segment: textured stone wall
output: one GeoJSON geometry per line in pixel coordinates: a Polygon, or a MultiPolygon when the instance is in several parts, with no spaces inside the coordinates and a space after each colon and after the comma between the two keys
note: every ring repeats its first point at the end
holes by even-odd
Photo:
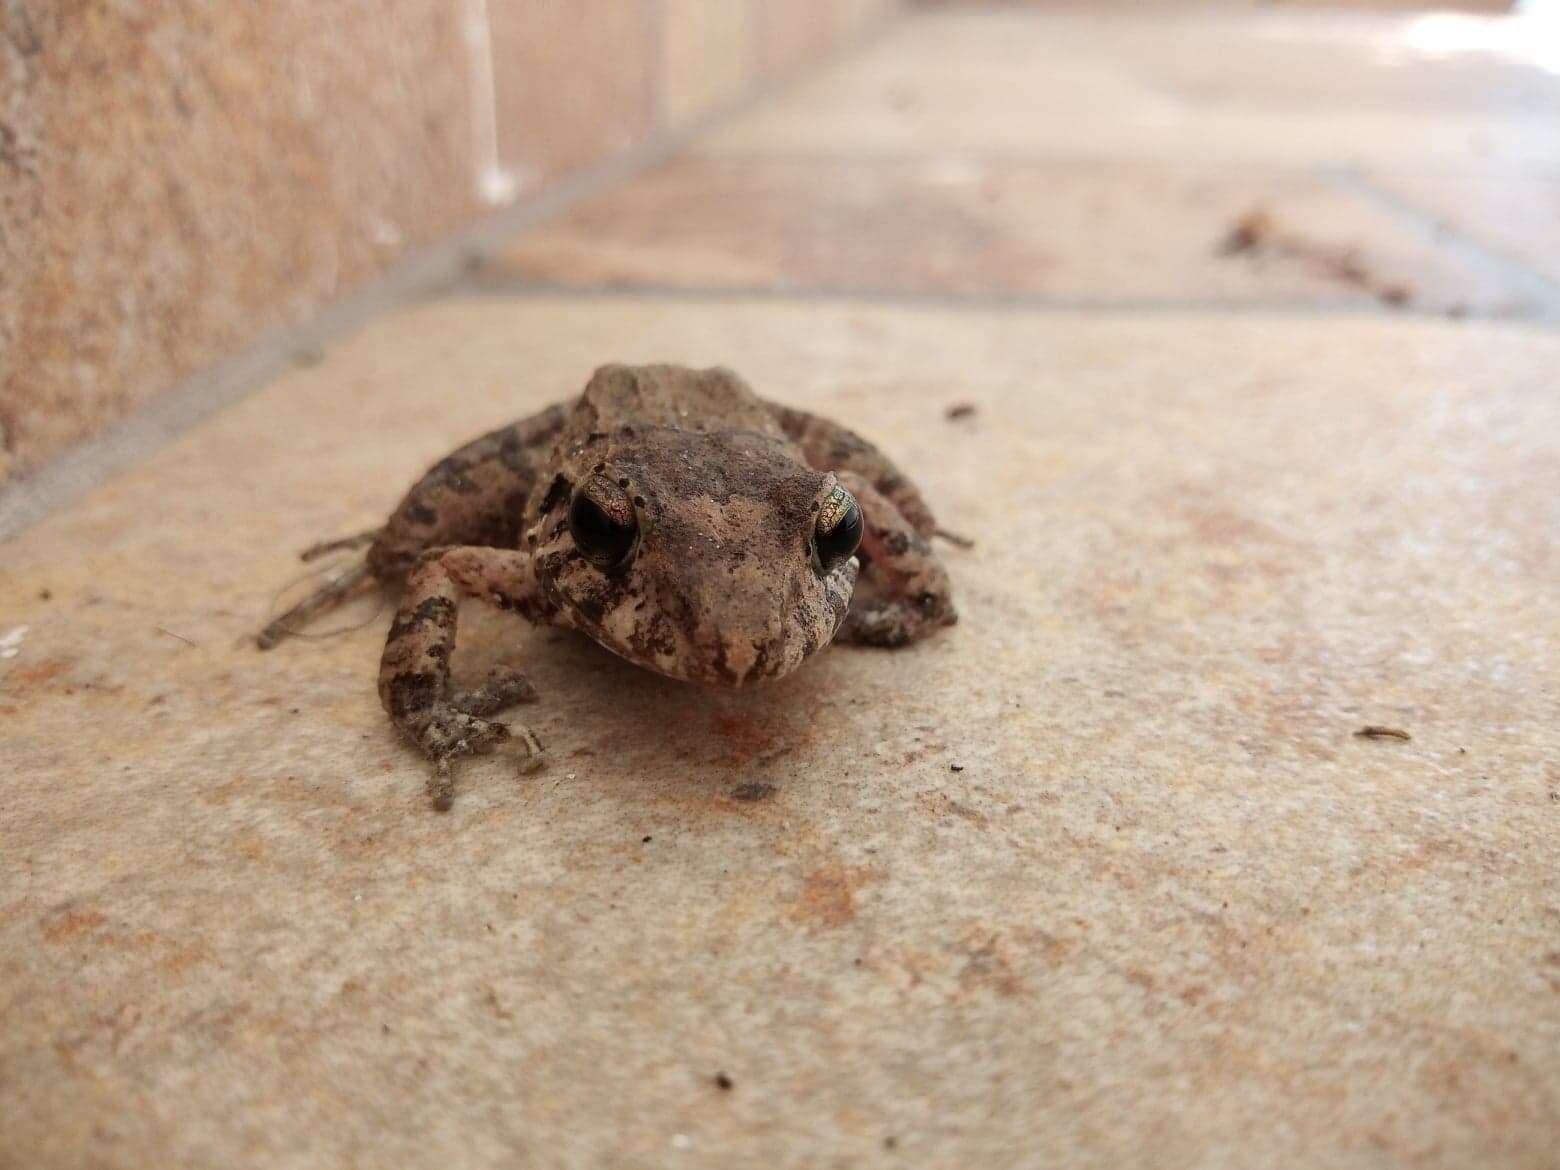
{"type": "Polygon", "coordinates": [[[24,473],[188,377],[360,287],[407,254],[503,206],[534,196],[573,172],[688,124],[823,55],[885,13],[894,0],[267,0],[266,4],[187,0],[0,0],[0,480],[24,473]]]}

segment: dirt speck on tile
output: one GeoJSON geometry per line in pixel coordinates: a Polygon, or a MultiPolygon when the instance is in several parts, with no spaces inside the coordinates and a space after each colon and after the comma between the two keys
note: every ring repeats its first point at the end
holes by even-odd
{"type": "Polygon", "coordinates": [[[749,782],[739,786],[731,792],[733,799],[744,802],[757,802],[766,800],[773,796],[777,790],[774,785],[760,782],[749,782]]]}
{"type": "Polygon", "coordinates": [[[1403,308],[1412,302],[1414,295],[1409,285],[1381,277],[1368,266],[1358,245],[1326,243],[1298,230],[1280,227],[1272,212],[1257,207],[1241,216],[1228,230],[1216,248],[1217,254],[1228,257],[1247,256],[1258,262],[1267,258],[1303,265],[1318,276],[1361,291],[1390,307],[1403,308]]]}

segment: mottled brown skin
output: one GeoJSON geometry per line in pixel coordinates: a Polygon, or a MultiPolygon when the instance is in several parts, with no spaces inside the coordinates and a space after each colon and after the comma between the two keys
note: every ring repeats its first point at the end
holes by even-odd
{"type": "MultiPolygon", "coordinates": [[[[914,487],[870,442],[823,418],[766,403],[727,369],[611,365],[597,371],[576,404],[556,406],[476,440],[435,465],[407,495],[382,529],[311,549],[369,546],[359,575],[403,591],[382,659],[378,692],[391,719],[436,764],[431,790],[436,807],[449,807],[451,760],[511,743],[538,764],[542,747],[531,732],[487,717],[535,694],[521,674],[499,673],[471,692],[452,691],[449,668],[460,600],[471,596],[517,612],[533,622],[575,628],[630,661],[678,679],[734,687],[787,674],[835,638],[881,646],[904,645],[956,620],[946,571],[929,545],[937,523],[914,487]],[[623,563],[603,567],[581,554],[567,516],[577,493],[637,526],[637,541],[623,563]],[[815,555],[815,531],[839,485],[856,497],[865,527],[857,555],[827,570],[815,555]]],[[[264,647],[339,599],[351,586],[338,584],[316,595],[260,635],[264,647]]]]}

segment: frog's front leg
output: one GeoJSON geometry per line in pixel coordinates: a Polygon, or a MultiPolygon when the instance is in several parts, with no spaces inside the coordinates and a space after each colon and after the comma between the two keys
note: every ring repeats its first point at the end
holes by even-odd
{"type": "Polygon", "coordinates": [[[549,611],[535,584],[529,554],[516,550],[462,546],[424,552],[410,574],[382,656],[379,684],[380,698],[393,723],[418,745],[435,765],[428,791],[436,809],[449,809],[453,796],[452,761],[464,755],[485,754],[508,742],[523,750],[527,771],[541,766],[542,744],[528,728],[508,726],[485,718],[505,706],[536,697],[528,681],[518,671],[498,671],[475,690],[451,692],[450,657],[455,647],[459,600],[470,596],[517,611],[534,621],[546,620],[549,611]]]}
{"type": "Polygon", "coordinates": [[[538,468],[563,424],[565,408],[555,406],[475,439],[435,464],[408,492],[384,526],[339,539],[319,542],[301,554],[306,562],[335,551],[365,550],[349,568],[273,620],[256,636],[259,649],[269,649],[374,582],[398,588],[427,549],[458,546],[514,547],[526,497],[536,484],[538,468]]]}
{"type": "Polygon", "coordinates": [[[895,504],[860,474],[847,471],[837,474],[841,484],[855,496],[861,508],[865,527],[857,555],[863,567],[839,640],[893,648],[914,641],[958,620],[947,571],[919,529],[895,504]]]}

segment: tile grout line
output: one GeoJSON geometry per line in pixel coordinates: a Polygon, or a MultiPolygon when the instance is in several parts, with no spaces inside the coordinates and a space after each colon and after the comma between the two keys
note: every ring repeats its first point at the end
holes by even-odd
{"type": "Polygon", "coordinates": [[[202,423],[385,313],[459,290],[475,262],[492,255],[519,234],[669,159],[719,125],[819,75],[883,35],[907,14],[893,8],[799,69],[777,79],[758,76],[753,88],[679,128],[664,128],[638,144],[571,175],[552,188],[507,209],[490,214],[405,257],[371,284],[313,312],[305,321],[273,329],[235,355],[211,364],[112,424],[107,430],[65,450],[31,473],[0,485],[0,545],[202,423]]]}
{"type": "Polygon", "coordinates": [[[1451,254],[1484,271],[1533,304],[1536,312],[1524,315],[1531,319],[1560,323],[1560,282],[1519,258],[1490,247],[1462,229],[1411,201],[1373,184],[1365,173],[1353,167],[1342,169],[1322,169],[1317,172],[1319,177],[1386,212],[1434,248],[1451,254]]]}
{"type": "Polygon", "coordinates": [[[1162,314],[1261,316],[1324,319],[1424,320],[1524,326],[1547,331],[1556,327],[1554,319],[1544,314],[1496,314],[1471,311],[1454,320],[1445,310],[1384,306],[1374,301],[1356,303],[1283,300],[1153,297],[1074,297],[1032,293],[951,293],[880,288],[767,288],[707,285],[695,286],[649,284],[575,285],[478,276],[450,290],[451,294],[479,299],[541,299],[618,300],[794,302],[800,304],[855,304],[934,308],[952,311],[1009,311],[1047,313],[1095,313],[1103,315],[1162,314]]]}

